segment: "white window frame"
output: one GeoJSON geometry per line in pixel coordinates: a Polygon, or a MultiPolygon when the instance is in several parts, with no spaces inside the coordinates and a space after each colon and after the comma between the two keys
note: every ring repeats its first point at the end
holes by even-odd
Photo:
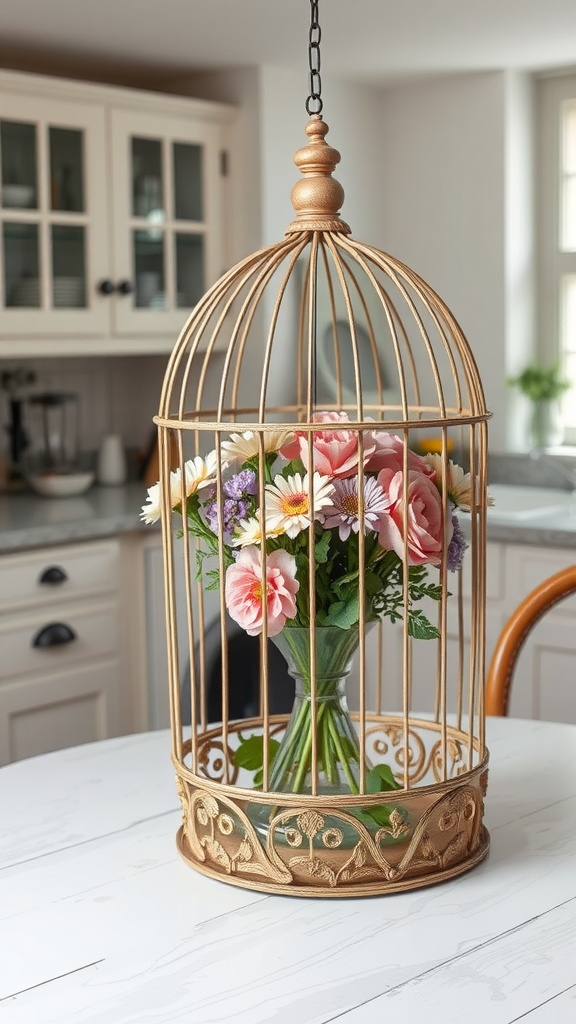
{"type": "MultiPolygon", "coordinates": [[[[572,353],[572,363],[576,362],[576,336],[569,346],[565,328],[563,295],[565,279],[570,275],[576,275],[576,250],[568,251],[561,248],[561,224],[563,165],[562,117],[565,106],[569,101],[576,102],[576,71],[570,73],[539,79],[537,85],[537,175],[539,199],[538,208],[538,309],[537,356],[545,365],[557,359],[564,373],[568,354],[572,353]]],[[[562,417],[565,428],[565,444],[576,445],[576,378],[572,389],[566,393],[562,403],[562,417]]]]}

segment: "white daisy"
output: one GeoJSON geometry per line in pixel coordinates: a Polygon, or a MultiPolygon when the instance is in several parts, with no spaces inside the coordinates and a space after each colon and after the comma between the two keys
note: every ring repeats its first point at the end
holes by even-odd
{"type": "Polygon", "coordinates": [[[258,431],[248,431],[242,434],[235,433],[230,435],[230,439],[222,442],[221,448],[230,462],[240,460],[244,462],[259,454],[259,432],[262,436],[264,453],[277,452],[282,447],[293,440],[293,431],[282,430],[258,431]]]}
{"type": "MultiPolygon", "coordinates": [[[[359,510],[358,477],[335,481],[335,488],[332,497],[331,506],[323,510],[325,515],[324,525],[327,529],[338,527],[340,540],[347,540],[351,532],[359,533],[360,527],[359,510]]],[[[377,480],[371,477],[364,480],[364,503],[363,516],[365,533],[377,530],[381,514],[386,512],[391,504],[377,480]]]]}
{"type": "Polygon", "coordinates": [[[308,473],[303,477],[298,473],[287,478],[280,475],[275,476],[274,484],[266,485],[266,529],[281,526],[283,531],[288,537],[293,538],[310,525],[311,518],[317,519],[323,508],[332,504],[331,495],[335,487],[330,479],[317,473],[313,473],[313,492],[314,508],[310,510],[309,483],[308,473]]]}
{"type": "Polygon", "coordinates": [[[142,506],[142,510],[139,517],[147,524],[152,524],[158,521],[161,516],[161,508],[160,485],[156,483],[148,489],[146,503],[142,506]]]}
{"type": "MultiPolygon", "coordinates": [[[[238,526],[237,531],[231,542],[232,547],[245,547],[251,545],[259,546],[262,542],[262,535],[260,518],[258,516],[247,519],[241,520],[238,526]]],[[[267,521],[265,532],[267,539],[279,536],[285,532],[282,523],[271,523],[267,521]]]]}
{"type": "MultiPolygon", "coordinates": [[[[470,473],[465,473],[461,467],[449,460],[446,465],[446,485],[449,500],[457,507],[467,512],[471,511],[472,489],[470,473]]],[[[443,459],[440,454],[428,453],[425,457],[427,463],[436,474],[435,479],[436,485],[441,492],[442,486],[442,471],[443,459]]],[[[485,500],[488,506],[493,505],[493,499],[488,493],[485,500]]],[[[476,493],[479,499],[479,486],[477,484],[476,493]]]]}
{"type": "MultiPolygon", "coordinates": [[[[203,459],[200,455],[184,463],[185,496],[188,497],[197,491],[215,482],[217,461],[216,452],[212,451],[203,459]]],[[[146,503],[142,506],[141,517],[145,523],[150,524],[158,521],[161,516],[161,497],[160,484],[156,483],[148,489],[146,503]]],[[[181,468],[179,467],[170,473],[170,502],[172,509],[182,502],[182,477],[181,468]]]]}

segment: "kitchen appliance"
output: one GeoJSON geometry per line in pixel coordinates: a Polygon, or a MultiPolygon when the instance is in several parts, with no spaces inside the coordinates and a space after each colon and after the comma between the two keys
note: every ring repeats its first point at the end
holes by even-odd
{"type": "Polygon", "coordinates": [[[65,392],[45,392],[31,396],[28,400],[29,410],[28,422],[31,444],[25,459],[25,472],[29,483],[38,493],[48,496],[69,496],[83,493],[94,481],[94,472],[80,453],[80,434],[78,400],[77,394],[65,392]]]}

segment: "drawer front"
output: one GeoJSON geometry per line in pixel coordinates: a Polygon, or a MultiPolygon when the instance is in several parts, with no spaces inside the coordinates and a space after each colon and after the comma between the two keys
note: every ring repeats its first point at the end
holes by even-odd
{"type": "Polygon", "coordinates": [[[119,643],[119,610],[117,601],[97,602],[90,601],[77,604],[57,603],[48,615],[45,609],[39,609],[34,614],[7,616],[0,620],[0,682],[21,675],[60,669],[64,669],[67,665],[89,660],[117,652],[119,643]]]}
{"type": "Polygon", "coordinates": [[[120,699],[120,667],[117,659],[106,659],[93,664],[84,664],[61,671],[36,676],[31,680],[21,680],[0,687],[0,765],[82,743],[92,742],[120,734],[121,729],[120,699]]]}
{"type": "Polygon", "coordinates": [[[0,557],[0,611],[11,611],[21,607],[37,605],[50,606],[56,601],[67,600],[96,592],[116,589],[118,585],[119,567],[119,541],[112,540],[80,545],[60,546],[0,557]]]}

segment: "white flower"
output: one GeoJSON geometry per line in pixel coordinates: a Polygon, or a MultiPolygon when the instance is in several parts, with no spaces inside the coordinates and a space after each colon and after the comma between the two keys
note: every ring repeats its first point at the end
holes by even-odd
{"type": "Polygon", "coordinates": [[[248,431],[242,434],[235,433],[230,435],[230,440],[223,441],[221,447],[229,462],[240,460],[244,462],[258,454],[260,449],[259,444],[259,433],[262,437],[264,453],[277,452],[282,447],[293,440],[293,432],[286,430],[265,430],[260,432],[248,431]]]}
{"type": "Polygon", "coordinates": [[[142,510],[139,517],[147,524],[153,524],[161,518],[161,513],[160,484],[156,483],[148,489],[146,503],[142,506],[142,510]]]}
{"type": "MultiPolygon", "coordinates": [[[[258,515],[247,520],[245,519],[240,521],[237,531],[231,542],[232,547],[245,547],[251,545],[261,545],[262,541],[261,521],[258,515]]],[[[265,533],[267,539],[279,536],[285,532],[281,523],[272,524],[267,521],[265,533]]]]}
{"type": "MultiPolygon", "coordinates": [[[[331,506],[323,510],[325,514],[324,526],[328,529],[338,527],[340,540],[347,540],[351,532],[359,533],[360,528],[359,509],[358,478],[354,477],[335,481],[335,488],[332,497],[331,506]]],[[[363,490],[364,494],[364,508],[363,512],[364,526],[364,532],[377,531],[381,514],[387,512],[390,502],[379,483],[374,478],[370,477],[364,480],[363,490]]]]}
{"type": "Polygon", "coordinates": [[[312,518],[318,518],[323,507],[332,504],[331,495],[335,487],[329,478],[318,473],[313,473],[313,492],[314,508],[310,510],[309,483],[308,473],[303,477],[298,473],[287,478],[280,475],[275,476],[274,484],[266,485],[266,529],[281,527],[290,539],[296,537],[301,531],[309,526],[312,518]]]}
{"type": "MultiPolygon", "coordinates": [[[[472,491],[471,478],[470,473],[465,473],[461,467],[450,460],[446,464],[446,485],[448,497],[453,505],[467,512],[471,511],[472,491]]],[[[426,462],[435,473],[434,481],[439,491],[442,491],[442,471],[443,459],[440,454],[428,453],[425,457],[426,462]]],[[[488,506],[493,505],[493,499],[488,493],[485,500],[488,506]]],[[[476,491],[477,501],[480,496],[478,482],[476,491]]]]}
{"type": "MultiPolygon", "coordinates": [[[[217,461],[216,452],[212,451],[203,459],[200,455],[184,463],[185,496],[188,497],[197,491],[215,482],[217,461]]],[[[146,503],[142,506],[141,517],[145,523],[150,524],[157,522],[161,516],[161,497],[160,484],[156,483],[148,489],[146,503]]],[[[171,507],[174,508],[182,502],[182,473],[179,467],[170,473],[170,499],[171,507]]]]}

